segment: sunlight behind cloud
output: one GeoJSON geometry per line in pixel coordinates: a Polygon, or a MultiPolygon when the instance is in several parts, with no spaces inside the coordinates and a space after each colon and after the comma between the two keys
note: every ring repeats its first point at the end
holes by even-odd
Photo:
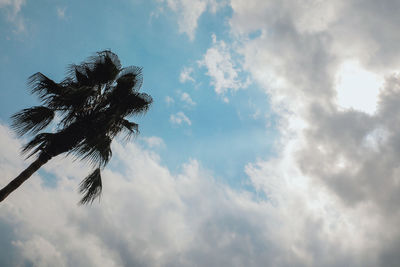
{"type": "Polygon", "coordinates": [[[340,67],[336,75],[337,104],[342,108],[347,109],[353,108],[353,109],[373,115],[376,110],[377,98],[379,94],[379,91],[383,84],[383,78],[378,75],[363,69],[360,65],[358,61],[351,60],[343,63],[340,67]]]}

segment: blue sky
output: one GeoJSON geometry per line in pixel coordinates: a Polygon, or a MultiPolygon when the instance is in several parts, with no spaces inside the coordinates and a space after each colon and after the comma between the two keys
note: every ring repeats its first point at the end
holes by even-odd
{"type": "Polygon", "coordinates": [[[113,142],[113,158],[102,173],[103,189],[101,200],[87,206],[79,206],[78,184],[90,171],[89,165],[69,157],[56,157],[44,166],[0,205],[0,262],[0,266],[330,266],[398,266],[400,245],[399,181],[400,143],[400,52],[399,48],[400,2],[396,0],[298,0],[192,0],[60,1],[0,0],[0,186],[5,185],[30,163],[18,153],[26,138],[17,138],[10,128],[10,116],[21,109],[38,104],[37,99],[29,94],[26,83],[28,77],[39,71],[57,81],[63,80],[67,65],[81,62],[99,50],[110,49],[118,55],[123,66],[135,65],[143,67],[144,79],[142,90],[155,99],[147,115],[133,119],[140,124],[140,135],[127,144],[118,139],[113,142]]]}
{"type": "MultiPolygon", "coordinates": [[[[178,170],[179,166],[189,158],[195,158],[216,174],[218,178],[232,185],[239,186],[245,183],[244,165],[260,157],[266,157],[268,151],[272,151],[272,145],[277,133],[273,130],[274,124],[272,113],[268,121],[264,114],[269,110],[268,97],[254,84],[250,83],[245,90],[226,95],[229,99],[229,103],[225,103],[222,97],[216,94],[205,71],[198,63],[212,43],[212,34],[230,43],[228,21],[231,10],[227,7],[222,8],[214,14],[206,13],[199,20],[193,41],[186,34],[180,34],[176,27],[176,20],[172,11],[158,12],[157,3],[149,1],[123,1],[116,5],[107,1],[95,3],[87,2],[56,3],[50,1],[38,4],[27,2],[20,14],[24,17],[25,25],[23,32],[16,33],[14,25],[3,18],[1,31],[3,52],[1,56],[1,83],[2,91],[1,120],[8,123],[10,115],[23,108],[34,105],[37,101],[34,96],[30,96],[26,87],[26,79],[34,73],[39,71],[58,81],[63,79],[67,65],[80,62],[97,51],[110,49],[119,55],[123,65],[135,65],[142,66],[144,71],[144,80],[143,91],[149,93],[154,99],[154,105],[145,117],[136,119],[140,124],[142,137],[156,136],[161,138],[166,146],[159,150],[164,163],[172,170],[178,170]],[[184,122],[177,125],[170,122],[170,116],[182,111],[189,119],[191,126],[184,122]],[[180,74],[186,68],[192,68],[193,81],[180,82],[180,74]],[[181,99],[184,92],[193,101],[188,103],[181,99]],[[173,99],[174,103],[166,103],[166,97],[173,99]],[[266,129],[267,122],[271,126],[266,129]],[[253,116],[258,111],[258,117],[253,116]]],[[[240,73],[238,79],[246,79],[246,73],[240,73]]]]}

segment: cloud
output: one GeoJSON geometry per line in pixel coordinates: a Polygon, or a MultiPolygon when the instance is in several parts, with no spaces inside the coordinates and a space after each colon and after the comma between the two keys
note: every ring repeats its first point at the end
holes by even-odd
{"type": "MultiPolygon", "coordinates": [[[[113,143],[114,158],[104,175],[104,190],[101,202],[88,207],[70,205],[79,201],[75,188],[88,171],[82,163],[56,158],[40,173],[35,175],[0,206],[0,231],[11,233],[10,241],[0,257],[4,258],[13,253],[18,255],[14,265],[135,266],[372,266],[397,266],[400,247],[400,214],[398,210],[400,191],[399,175],[400,149],[400,89],[398,39],[398,1],[320,1],[314,0],[294,1],[248,1],[232,0],[231,33],[238,45],[231,49],[243,56],[243,66],[228,65],[234,70],[244,69],[269,97],[273,110],[279,118],[277,126],[281,137],[275,145],[276,155],[262,158],[246,165],[245,172],[255,193],[234,189],[220,182],[195,159],[189,160],[177,171],[173,172],[163,165],[161,155],[132,143],[124,145],[113,143]],[[363,100],[363,93],[358,93],[344,109],[337,102],[339,91],[335,80],[348,60],[356,60],[359,69],[385,79],[377,95],[375,112],[366,113],[356,105],[363,100]],[[54,187],[45,186],[45,179],[58,178],[54,187]]],[[[12,137],[7,127],[0,126],[2,185],[25,166],[18,155],[19,142],[12,137]]],[[[170,118],[185,124],[185,113],[179,112],[170,118]]],[[[221,54],[221,41],[215,41],[211,49],[221,54]]],[[[226,88],[220,85],[220,91],[227,92],[226,88]]]]}
{"type": "MultiPolygon", "coordinates": [[[[332,203],[330,210],[337,214],[346,214],[343,223],[353,228],[351,240],[355,242],[350,245],[345,265],[354,266],[365,265],[390,266],[397,259],[393,252],[398,248],[400,233],[397,229],[400,217],[395,207],[399,205],[398,161],[398,103],[399,77],[397,73],[400,66],[399,51],[392,44],[397,43],[399,36],[395,30],[400,24],[400,19],[392,12],[400,7],[398,1],[385,1],[384,5],[374,1],[319,1],[315,0],[293,1],[244,1],[232,0],[231,4],[233,13],[230,23],[232,33],[240,45],[234,49],[244,57],[243,67],[269,96],[273,109],[280,120],[278,126],[282,138],[276,145],[280,155],[276,158],[248,165],[248,172],[255,186],[269,195],[274,194],[283,197],[280,183],[275,182],[275,178],[298,185],[300,191],[308,190],[318,185],[320,189],[311,190],[314,200],[309,200],[311,206],[320,201],[317,192],[321,193],[322,203],[332,203]],[[376,233],[384,232],[388,234],[375,236],[373,242],[366,241],[367,231],[376,233]],[[358,220],[369,221],[364,225],[358,225],[358,220]],[[352,254],[357,250],[359,255],[352,254]],[[371,242],[367,246],[364,241],[371,242]]],[[[307,251],[310,261],[309,266],[340,266],[340,259],[322,263],[316,259],[328,260],[329,255],[319,255],[318,240],[309,239],[311,249],[307,251]]],[[[322,228],[330,219],[330,215],[323,212],[318,220],[322,228]]],[[[347,236],[344,228],[335,234],[342,237],[347,236]]]]}
{"type": "Polygon", "coordinates": [[[362,111],[371,115],[375,113],[380,89],[383,85],[384,79],[378,75],[364,70],[360,67],[358,62],[350,61],[346,61],[340,66],[336,76],[335,86],[337,93],[337,104],[342,108],[346,109],[351,108],[362,111]],[[358,100],[361,94],[363,97],[363,101],[358,100]]]}
{"type": "Polygon", "coordinates": [[[207,75],[211,77],[211,85],[213,85],[216,93],[220,95],[225,94],[228,90],[235,91],[241,88],[247,87],[249,82],[242,82],[239,77],[240,69],[235,65],[230,53],[230,49],[227,44],[223,41],[217,41],[215,34],[212,35],[213,42],[213,46],[207,50],[202,60],[198,61],[198,65],[207,68],[207,75]]]}
{"type": "MultiPolygon", "coordinates": [[[[326,266],[376,266],[377,252],[371,251],[363,257],[360,264],[359,253],[370,247],[375,248],[383,237],[376,230],[377,213],[367,214],[364,207],[349,211],[333,196],[328,194],[322,185],[305,178],[294,166],[287,154],[292,155],[291,151],[297,144],[292,142],[280,157],[267,163],[260,161],[246,166],[246,173],[258,192],[264,191],[269,199],[259,198],[250,192],[233,190],[229,187],[216,181],[197,160],[188,160],[175,175],[160,163],[159,155],[134,143],[122,144],[113,142],[114,157],[103,174],[104,189],[101,201],[89,206],[76,206],[79,196],[76,189],[87,169],[84,164],[61,156],[50,161],[43,172],[35,175],[1,204],[0,231],[6,227],[11,227],[11,241],[0,255],[0,259],[8,257],[11,252],[18,255],[12,265],[65,266],[96,266],[105,264],[109,266],[326,266]],[[57,179],[55,187],[46,187],[43,179],[57,179]],[[359,220],[368,216],[368,221],[359,220]]],[[[19,162],[18,164],[4,164],[2,168],[6,173],[17,173],[22,169],[16,154],[20,143],[12,137],[6,127],[0,126],[0,140],[17,146],[5,146],[0,155],[0,162],[19,162]]],[[[1,176],[1,183],[8,181],[8,177],[1,176]]],[[[392,258],[384,258],[389,261],[396,255],[388,251],[392,258]]]]}
{"type": "Polygon", "coordinates": [[[190,126],[192,123],[190,119],[182,112],[181,111],[175,114],[171,114],[170,117],[170,121],[171,123],[181,125],[179,124],[185,123],[190,126]]]}
{"type": "Polygon", "coordinates": [[[185,103],[187,106],[191,107],[196,105],[196,102],[194,102],[188,93],[184,92],[182,92],[180,96],[181,101],[185,103]]]}
{"type": "Polygon", "coordinates": [[[193,68],[189,67],[184,67],[180,74],[180,78],[179,79],[181,83],[184,83],[188,81],[195,82],[194,78],[190,76],[193,72],[193,68]]]}
{"type": "Polygon", "coordinates": [[[66,7],[57,7],[56,12],[57,10],[57,16],[61,19],[65,19],[65,17],[66,7]]]}
{"type": "Polygon", "coordinates": [[[25,1],[23,0],[0,0],[0,8],[4,8],[8,7],[12,9],[13,13],[16,15],[21,9],[21,8],[25,3],[25,1]]]}
{"type": "MultiPolygon", "coordinates": [[[[322,203],[309,200],[321,197],[322,193],[311,195],[298,184],[289,183],[290,176],[272,175],[262,163],[248,166],[247,172],[253,181],[268,175],[266,181],[271,181],[270,200],[254,199],[253,195],[245,191],[237,192],[218,182],[195,160],[189,160],[176,175],[160,164],[160,157],[151,150],[146,150],[133,143],[122,145],[115,141],[113,145],[114,157],[109,166],[103,173],[104,190],[101,201],[90,206],[77,206],[78,196],[76,189],[87,168],[82,163],[59,157],[49,162],[46,171],[35,175],[1,204],[0,228],[11,227],[12,241],[0,255],[1,259],[13,252],[19,256],[12,265],[67,266],[96,266],[104,264],[108,266],[244,266],[260,266],[266,264],[270,266],[309,266],[313,255],[309,248],[311,244],[319,247],[316,266],[328,266],[329,261],[355,263],[348,259],[348,254],[355,253],[348,249],[362,241],[371,242],[367,240],[358,240],[345,221],[347,213],[342,213],[338,218],[334,203],[328,208],[322,204],[328,201],[321,199],[322,203]],[[45,187],[43,175],[58,181],[54,187],[45,187]],[[351,234],[351,242],[344,242],[337,234],[351,234]],[[330,214],[329,228],[325,223],[326,213],[330,214]],[[313,207],[317,202],[322,207],[313,207]]],[[[11,146],[1,152],[1,162],[15,161],[18,147],[11,146]]],[[[8,132],[7,127],[1,126],[1,140],[7,143],[18,143],[8,132]]],[[[2,169],[13,173],[20,171],[19,167],[7,164],[2,169]]],[[[280,166],[271,162],[270,171],[281,170],[280,166]]],[[[8,181],[8,177],[2,176],[1,183],[8,181]]]]}
{"type": "Polygon", "coordinates": [[[145,140],[144,141],[150,148],[163,147],[165,146],[165,144],[162,138],[155,136],[151,136],[149,137],[142,137],[141,139],[145,140]]]}
{"type": "Polygon", "coordinates": [[[5,11],[7,15],[7,20],[14,25],[15,29],[14,32],[19,33],[24,31],[25,29],[24,19],[20,13],[22,7],[25,3],[25,0],[0,0],[0,9],[5,9],[5,11]]]}
{"type": "Polygon", "coordinates": [[[179,32],[187,34],[187,35],[192,42],[195,37],[195,32],[197,28],[198,24],[198,20],[202,14],[208,10],[213,13],[217,12],[217,10],[226,5],[228,1],[212,0],[157,0],[161,3],[165,3],[168,7],[170,9],[176,13],[178,17],[178,22],[179,32]]]}
{"type": "Polygon", "coordinates": [[[173,104],[175,102],[173,98],[169,96],[166,96],[165,99],[165,101],[167,104],[169,106],[173,104]]]}

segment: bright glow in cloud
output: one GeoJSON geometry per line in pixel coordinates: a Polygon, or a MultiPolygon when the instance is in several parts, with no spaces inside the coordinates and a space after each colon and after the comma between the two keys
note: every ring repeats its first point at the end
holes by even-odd
{"type": "Polygon", "coordinates": [[[376,110],[378,97],[380,89],[383,85],[383,78],[362,68],[357,61],[347,61],[342,64],[337,73],[336,83],[337,97],[338,105],[342,108],[351,108],[371,114],[374,114],[376,110]]]}

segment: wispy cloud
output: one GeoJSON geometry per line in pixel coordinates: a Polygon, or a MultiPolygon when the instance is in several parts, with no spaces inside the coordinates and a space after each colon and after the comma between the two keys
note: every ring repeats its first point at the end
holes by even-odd
{"type": "Polygon", "coordinates": [[[57,10],[57,16],[61,19],[65,19],[65,13],[67,8],[65,7],[57,7],[56,12],[57,10]]]}
{"type": "Polygon", "coordinates": [[[195,32],[197,28],[198,24],[198,20],[202,14],[208,10],[213,13],[217,12],[217,10],[226,5],[228,1],[214,0],[159,0],[159,2],[167,4],[168,8],[176,12],[178,19],[178,24],[179,32],[187,34],[190,40],[194,40],[195,36],[195,32]]]}
{"type": "Polygon", "coordinates": [[[180,78],[179,79],[181,83],[184,83],[188,81],[195,82],[194,78],[191,75],[193,72],[194,71],[192,67],[184,67],[180,74],[180,78]]]}
{"type": "Polygon", "coordinates": [[[14,30],[15,33],[20,33],[25,31],[25,26],[24,19],[20,12],[22,7],[25,3],[25,0],[0,0],[0,9],[5,9],[5,11],[7,15],[7,19],[10,23],[14,25],[15,29],[14,30]]]}
{"type": "Polygon", "coordinates": [[[172,105],[175,101],[172,97],[168,96],[165,97],[165,102],[166,102],[168,106],[172,105]]]}
{"type": "Polygon", "coordinates": [[[182,92],[180,96],[180,100],[187,106],[192,107],[196,105],[196,104],[192,99],[188,93],[184,92],[182,92]]]}
{"type": "Polygon", "coordinates": [[[183,123],[185,123],[190,126],[192,123],[190,119],[181,111],[175,114],[171,114],[170,117],[170,121],[171,123],[181,125],[183,123]]]}

